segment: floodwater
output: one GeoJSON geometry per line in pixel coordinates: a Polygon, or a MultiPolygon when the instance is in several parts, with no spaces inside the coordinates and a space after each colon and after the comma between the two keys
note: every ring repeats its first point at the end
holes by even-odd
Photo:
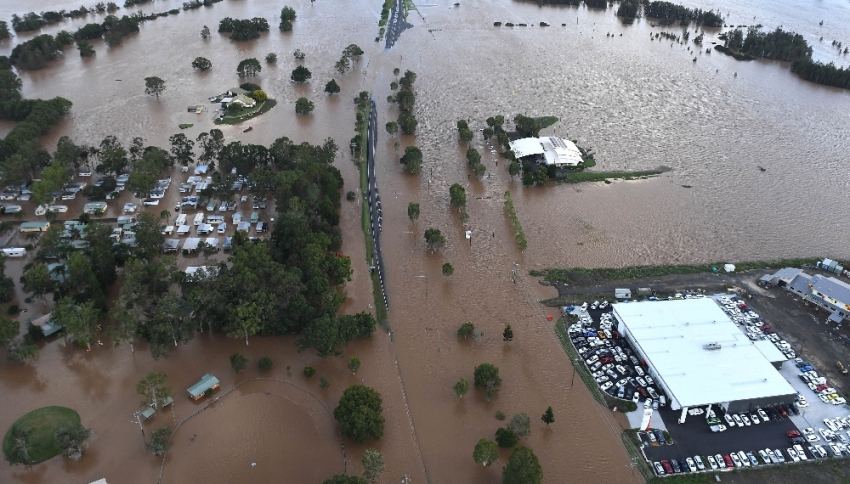
{"type": "MultiPolygon", "coordinates": [[[[240,380],[268,376],[285,381],[248,382],[179,427],[164,467],[163,482],[188,482],[200,471],[211,482],[317,481],[339,471],[359,472],[363,446],[346,444],[343,454],[329,414],[345,387],[360,380],[383,393],[386,436],[373,445],[387,457],[386,483],[410,474],[414,482],[498,482],[506,451],[491,469],[472,465],[473,444],[500,427],[495,411],[529,413],[533,431],[527,442],[539,457],[548,482],[639,482],[619,441],[620,422],[594,403],[572,369],[538,300],[554,295],[524,274],[534,267],[762,259],[814,255],[847,258],[849,229],[838,214],[847,212],[850,93],[798,80],[781,62],[739,62],[718,53],[704,53],[718,32],[707,31],[703,48],[649,40],[651,31],[679,31],[680,27],[654,27],[645,19],[624,27],[612,12],[570,7],[544,7],[505,0],[429,3],[407,17],[413,25],[390,52],[375,42],[380,3],[361,0],[342,8],[322,0],[289,2],[299,13],[293,33],[270,32],[253,42],[235,44],[216,33],[206,42],[198,34],[203,24],[215,31],[220,18],[265,16],[275,28],[278,2],[231,0],[150,22],[114,50],[96,42],[97,57],[84,61],[71,49],[48,70],[21,73],[26,97],[64,96],[74,102],[71,116],[49,135],[48,144],[66,134],[78,142],[96,143],[110,133],[127,143],[135,135],[164,147],[179,123],[194,123],[187,137],[212,128],[212,113],[189,114],[186,108],[239,83],[234,70],[241,59],[277,52],[278,65],[264,65],[257,82],[280,103],[271,112],[237,127],[222,127],[227,140],[268,144],[280,136],[317,143],[330,136],[343,148],[337,162],[349,191],[357,188],[357,173],[345,149],[354,129],[353,97],[361,90],[371,91],[378,104],[380,124],[396,118],[397,110],[386,102],[394,67],[416,71],[418,136],[379,140],[377,171],[384,208],[383,240],[392,333],[353,343],[345,353],[360,355],[364,365],[356,376],[345,370],[345,360],[296,353],[292,338],[253,338],[250,345],[207,333],[154,363],[143,344],[135,350],[97,346],[91,354],[50,341],[33,367],[0,363],[0,430],[31,409],[52,403],[74,407],[99,437],[79,464],[55,459],[31,469],[0,467],[0,482],[79,482],[103,477],[116,482],[157,482],[162,459],[146,455],[132,412],[138,408],[133,384],[151,370],[166,371],[177,396],[174,408],[143,424],[147,432],[183,419],[204,406],[187,400],[182,392],[208,371],[222,379],[222,394],[240,380]],[[673,168],[660,177],[639,181],[525,188],[508,176],[506,162],[492,157],[477,139],[489,175],[472,181],[455,130],[456,119],[467,118],[473,130],[481,129],[487,116],[556,115],[562,120],[547,131],[595,148],[599,170],[673,168]],[[498,365],[504,382],[498,397],[489,404],[474,390],[458,402],[450,387],[484,361],[498,365]],[[502,194],[510,189],[528,240],[528,251],[520,254],[503,209],[502,194]],[[470,241],[465,240],[458,213],[449,209],[448,185],[467,184],[470,241]],[[276,363],[269,376],[252,369],[235,376],[227,357],[237,350],[253,360],[269,355],[276,363]],[[420,145],[425,155],[421,176],[404,175],[397,160],[405,145],[420,145]],[[367,51],[352,71],[341,77],[332,68],[343,48],[353,42],[367,51]],[[302,87],[288,82],[294,48],[302,49],[314,78],[302,87]],[[449,241],[440,254],[425,253],[422,231],[438,227],[449,241]],[[168,87],[159,100],[144,95],[144,76],[161,76],[168,87]],[[332,380],[326,392],[299,374],[307,363],[332,380]],[[484,332],[479,341],[458,341],[453,332],[467,320],[484,332]],[[295,118],[293,104],[300,95],[315,101],[314,114],[295,118]],[[208,73],[193,72],[189,65],[196,55],[209,58],[215,67],[208,73]],[[422,218],[411,224],[404,209],[411,200],[422,204],[422,218]],[[329,98],[323,91],[324,83],[335,76],[343,92],[329,98]],[[538,418],[551,404],[557,421],[548,429],[538,418]],[[515,340],[507,345],[500,338],[505,324],[513,325],[515,340]],[[495,28],[493,21],[528,23],[530,27],[495,28]],[[445,279],[439,267],[450,260],[456,274],[445,279]],[[512,263],[519,263],[520,278],[510,281],[512,263]]],[[[829,47],[833,38],[850,44],[850,5],[830,0],[803,9],[790,3],[712,1],[687,5],[721,9],[729,23],[780,26],[805,34],[819,60],[848,64],[829,47]]],[[[347,287],[346,312],[369,310],[371,302],[357,202],[342,202],[343,251],[353,256],[354,279],[347,287]]],[[[27,11],[78,7],[78,2],[2,2],[0,18],[27,11]]],[[[181,4],[168,0],[141,8],[161,12],[181,4]]],[[[45,30],[74,30],[87,22],[81,18],[45,30]]],[[[45,311],[38,301],[29,314],[45,311]]]]}

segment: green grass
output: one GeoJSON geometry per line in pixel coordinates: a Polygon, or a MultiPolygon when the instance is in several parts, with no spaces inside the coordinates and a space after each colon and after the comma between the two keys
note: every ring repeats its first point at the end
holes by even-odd
{"type": "Polygon", "coordinates": [[[278,102],[274,99],[267,99],[267,100],[255,107],[241,111],[238,115],[230,116],[226,116],[221,120],[217,119],[213,122],[218,125],[222,124],[235,125],[247,120],[255,117],[267,112],[274,107],[278,102]]]}
{"type": "MultiPolygon", "coordinates": [[[[713,272],[713,267],[722,272],[725,262],[716,262],[711,264],[693,265],[630,266],[619,268],[600,268],[596,269],[582,268],[572,268],[568,269],[554,268],[530,271],[530,275],[537,277],[543,277],[545,281],[556,282],[561,282],[574,285],[590,285],[610,281],[656,277],[674,274],[693,274],[713,272]]],[[[786,259],[773,261],[735,262],[736,272],[767,268],[798,267],[808,264],[814,265],[819,259],[809,258],[801,259],[786,259]]]]}
{"type": "Polygon", "coordinates": [[[189,123],[182,123],[184,124],[179,124],[179,128],[182,129],[187,129],[193,127],[193,124],[189,123]]]}
{"type": "Polygon", "coordinates": [[[584,169],[585,168],[590,168],[597,165],[595,159],[591,158],[585,158],[582,163],[584,169]]]}
{"type": "Polygon", "coordinates": [[[57,455],[62,451],[57,446],[54,439],[55,432],[64,424],[80,425],[80,418],[77,412],[69,408],[53,406],[37,409],[26,414],[17,420],[7,432],[3,441],[3,451],[7,456],[13,445],[10,440],[12,428],[21,428],[32,432],[29,439],[32,446],[29,454],[34,463],[40,463],[57,455]]]}
{"type": "MultiPolygon", "coordinates": [[[[576,171],[568,174],[561,180],[567,183],[596,182],[601,181],[608,182],[615,179],[621,179],[630,180],[650,177],[659,175],[664,172],[661,170],[649,170],[647,171],[621,171],[599,172],[576,171]]],[[[585,168],[595,165],[595,162],[589,165],[585,161],[585,168]]]]}
{"type": "Polygon", "coordinates": [[[684,475],[664,477],[654,477],[648,480],[647,479],[647,484],[706,484],[715,483],[714,474],[703,474],[699,475],[684,475]]]}

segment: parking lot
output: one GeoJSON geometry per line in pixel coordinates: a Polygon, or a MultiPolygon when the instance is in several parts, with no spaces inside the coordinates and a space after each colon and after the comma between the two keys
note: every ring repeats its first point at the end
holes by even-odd
{"type": "MultiPolygon", "coordinates": [[[[666,461],[662,467],[666,471],[689,472],[686,459],[702,455],[705,470],[723,469],[725,463],[717,464],[708,461],[707,456],[718,462],[717,455],[724,461],[733,453],[743,453],[742,457],[732,456],[733,467],[739,467],[811,460],[833,456],[850,455],[850,421],[840,419],[849,415],[846,405],[823,402],[817,395],[832,387],[826,378],[820,376],[808,362],[800,358],[773,328],[742,300],[734,296],[724,295],[713,298],[751,341],[770,340],[789,360],[782,365],[780,373],[803,398],[792,406],[764,410],[769,413],[767,421],[758,414],[738,414],[739,419],[747,416],[747,425],[736,424],[731,414],[728,419],[721,408],[712,407],[715,426],[708,425],[706,408],[694,410],[700,415],[688,415],[684,423],[678,424],[682,410],[674,411],[657,403],[659,398],[650,398],[655,402],[651,429],[666,429],[668,440],[659,432],[639,432],[646,458],[651,463],[666,461]],[[765,449],[770,449],[772,455],[766,455],[765,449]],[[820,390],[810,387],[820,384],[820,390]],[[676,466],[668,466],[675,459],[676,466]]],[[[578,322],[569,327],[571,339],[602,390],[615,397],[635,398],[638,403],[646,400],[650,390],[659,397],[659,389],[654,387],[639,363],[631,359],[635,355],[628,342],[617,333],[610,306],[600,308],[596,306],[564,308],[578,317],[578,322]]],[[[633,427],[639,427],[643,413],[643,404],[628,416],[633,427]]]]}

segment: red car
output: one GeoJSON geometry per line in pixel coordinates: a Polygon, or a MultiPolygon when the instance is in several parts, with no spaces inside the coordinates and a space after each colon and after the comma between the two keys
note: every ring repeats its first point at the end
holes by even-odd
{"type": "Polygon", "coordinates": [[[671,465],[668,460],[662,460],[661,463],[664,468],[666,474],[672,474],[674,473],[671,465]]]}
{"type": "Polygon", "coordinates": [[[646,398],[650,397],[644,387],[638,387],[636,391],[643,397],[646,398]]]}
{"type": "Polygon", "coordinates": [[[727,468],[733,468],[735,467],[733,462],[729,455],[724,455],[723,458],[727,468]]]}
{"type": "Polygon", "coordinates": [[[787,432],[787,437],[798,437],[801,435],[799,431],[795,430],[790,430],[788,431],[787,432]]]}
{"type": "Polygon", "coordinates": [[[822,391],[827,389],[830,388],[829,385],[825,384],[820,384],[816,386],[817,391],[822,391]]]}
{"type": "Polygon", "coordinates": [[[603,365],[605,364],[614,363],[615,359],[613,357],[607,356],[609,357],[604,357],[599,360],[603,365]]]}
{"type": "Polygon", "coordinates": [[[778,409],[779,413],[784,417],[786,417],[788,416],[786,411],[783,407],[779,406],[778,409]]]}

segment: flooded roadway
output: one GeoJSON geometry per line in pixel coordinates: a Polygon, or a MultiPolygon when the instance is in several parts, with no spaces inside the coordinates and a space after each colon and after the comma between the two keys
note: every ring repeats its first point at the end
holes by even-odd
{"type": "MultiPolygon", "coordinates": [[[[164,147],[181,122],[196,124],[184,132],[191,137],[212,128],[212,113],[188,114],[185,108],[238,83],[234,68],[241,59],[276,52],[281,59],[275,67],[264,64],[258,83],[280,102],[272,111],[249,122],[256,129],[243,135],[242,126],[222,128],[228,140],[268,144],[280,136],[317,143],[332,135],[343,148],[353,133],[355,93],[369,89],[377,101],[380,124],[396,118],[397,110],[385,102],[394,67],[416,71],[418,136],[379,140],[377,171],[384,207],[383,238],[393,337],[380,333],[347,349],[364,361],[356,378],[346,370],[344,358],[323,360],[296,352],[291,338],[254,338],[249,345],[207,333],[155,363],[141,344],[134,357],[127,348],[98,347],[90,354],[51,341],[33,367],[0,363],[0,430],[31,409],[52,403],[74,407],[99,438],[79,464],[55,459],[32,469],[0,467],[0,482],[77,482],[104,477],[115,482],[157,482],[161,460],[145,454],[132,412],[138,408],[133,385],[150,370],[167,371],[176,394],[175,418],[179,421],[198,408],[181,393],[207,371],[219,376],[224,390],[244,378],[261,376],[254,368],[237,377],[226,358],[240,350],[255,362],[263,354],[275,359],[273,376],[303,383],[332,409],[346,385],[362,380],[382,392],[387,423],[386,436],[375,445],[387,457],[386,483],[409,473],[415,482],[497,482],[507,453],[490,469],[474,467],[469,454],[480,437],[492,437],[499,424],[494,411],[527,412],[534,422],[528,443],[540,458],[547,481],[638,482],[619,443],[617,422],[595,405],[581,383],[570,390],[572,370],[537,299],[553,295],[526,276],[510,283],[511,264],[518,261],[521,272],[550,265],[589,266],[823,255],[847,258],[848,227],[837,217],[822,214],[846,212],[849,93],[800,81],[778,62],[741,63],[722,55],[690,52],[682,45],[649,40],[649,32],[680,29],[653,27],[645,20],[623,27],[610,11],[474,0],[455,8],[448,3],[409,13],[412,25],[389,52],[374,41],[380,9],[378,1],[360,1],[346,10],[324,2],[289,2],[299,14],[291,35],[273,31],[252,42],[235,44],[216,33],[205,43],[197,33],[204,24],[214,29],[220,18],[264,16],[275,26],[279,3],[227,1],[145,24],[115,50],[96,42],[97,58],[83,61],[71,49],[48,70],[21,73],[26,97],[64,96],[75,102],[71,116],[49,135],[92,144],[113,133],[126,143],[135,135],[164,147]],[[561,117],[549,131],[594,147],[601,170],[671,167],[673,171],[652,180],[525,189],[507,174],[506,164],[483,153],[489,177],[470,181],[455,129],[456,119],[467,118],[475,131],[489,115],[520,113],[561,117]],[[484,360],[498,365],[505,383],[498,397],[488,404],[475,390],[458,402],[450,386],[484,360]],[[465,242],[458,214],[448,208],[448,185],[467,183],[472,244],[465,242]],[[510,189],[530,246],[526,253],[518,252],[500,197],[510,189]],[[397,160],[405,145],[415,142],[425,152],[421,176],[404,175],[397,160]],[[353,71],[340,78],[332,64],[350,42],[367,50],[353,71]],[[294,48],[304,50],[313,79],[302,87],[288,82],[294,48]],[[421,233],[430,226],[441,229],[449,244],[440,254],[426,254],[421,233]],[[166,79],[167,90],[159,101],[143,94],[143,78],[151,74],[166,79]],[[325,392],[299,375],[305,363],[330,376],[331,388],[325,392]],[[485,331],[480,342],[458,342],[453,333],[466,320],[485,331]],[[294,100],[304,94],[317,104],[312,116],[294,117],[294,100]],[[196,74],[188,65],[199,54],[213,61],[213,71],[196,74]],[[495,28],[493,22],[549,22],[553,27],[495,28]],[[410,200],[422,204],[421,219],[411,224],[404,211],[410,200]],[[330,98],[321,89],[334,76],[343,92],[330,98]],[[557,421],[547,429],[538,417],[551,404],[557,421]],[[508,345],[500,340],[505,323],[513,326],[516,339],[508,345]],[[456,274],[444,279],[439,268],[449,260],[456,274]]],[[[250,383],[179,429],[165,467],[165,482],[180,482],[199,470],[214,466],[211,482],[266,481],[288,475],[311,481],[340,471],[344,466],[337,439],[315,400],[302,400],[279,383],[250,383]],[[287,453],[288,458],[270,462],[268,448],[287,453]],[[305,444],[299,449],[287,441],[286,428],[305,444]]],[[[372,303],[365,263],[358,205],[343,201],[344,252],[353,255],[354,279],[347,287],[346,312],[367,309],[372,303]]],[[[775,6],[751,5],[746,9],[794,31],[817,33],[816,16],[786,2],[775,6]]],[[[0,5],[0,17],[47,8],[77,8],[76,4],[16,2],[0,5]]],[[[357,186],[358,172],[345,155],[336,160],[349,190],[357,186]]],[[[357,471],[364,446],[345,446],[349,471],[357,471]]],[[[846,4],[825,2],[825,18],[848,18],[846,4]]],[[[718,4],[737,24],[751,22],[742,7],[718,4]]],[[[850,33],[826,20],[827,41],[850,33]]],[[[172,424],[172,416],[160,412],[146,429],[172,424]]],[[[176,1],[158,1],[143,10],[160,11],[179,6],[176,1]]],[[[87,22],[77,19],[46,30],[75,29],[87,22]]],[[[816,46],[816,58],[833,60],[831,51],[816,46]]]]}

